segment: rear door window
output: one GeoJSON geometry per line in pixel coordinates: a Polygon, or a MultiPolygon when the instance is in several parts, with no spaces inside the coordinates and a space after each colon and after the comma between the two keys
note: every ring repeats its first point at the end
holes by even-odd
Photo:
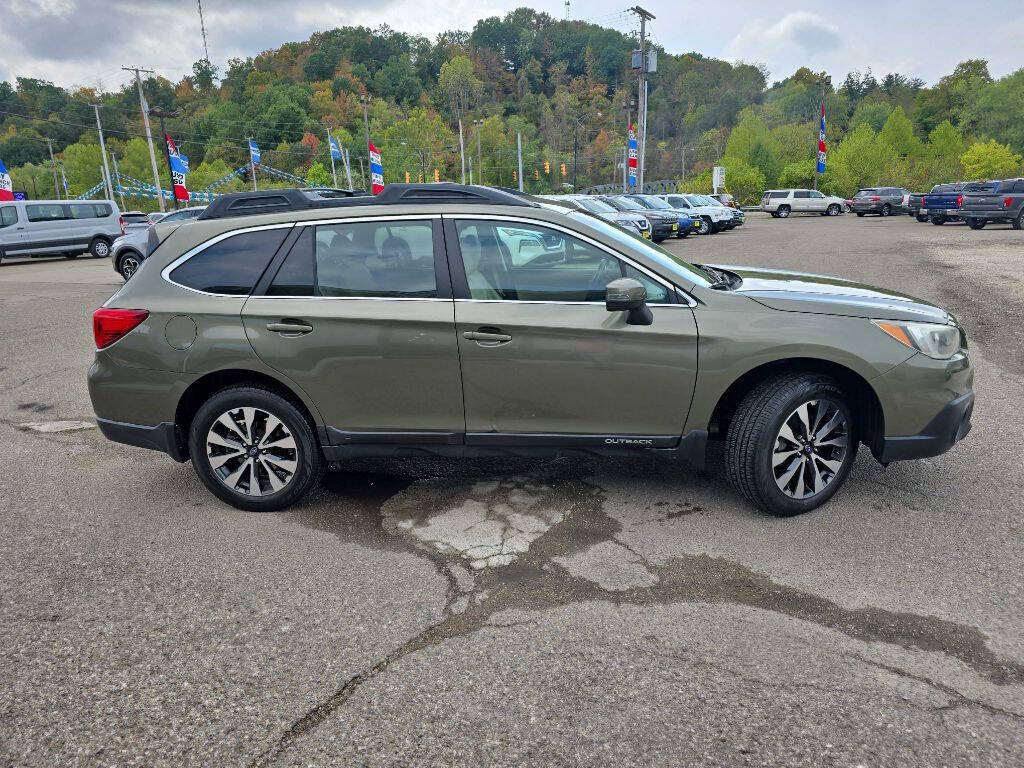
{"type": "Polygon", "coordinates": [[[172,281],[180,285],[202,292],[223,295],[245,296],[249,294],[277,251],[289,231],[289,226],[235,234],[212,244],[192,256],[172,271],[169,276],[172,281]]]}
{"type": "Polygon", "coordinates": [[[26,210],[26,214],[29,222],[48,222],[65,220],[67,217],[65,206],[61,204],[30,204],[25,206],[26,210]]]}
{"type": "Polygon", "coordinates": [[[96,206],[93,204],[72,204],[69,206],[71,219],[90,219],[97,218],[96,206]]]}

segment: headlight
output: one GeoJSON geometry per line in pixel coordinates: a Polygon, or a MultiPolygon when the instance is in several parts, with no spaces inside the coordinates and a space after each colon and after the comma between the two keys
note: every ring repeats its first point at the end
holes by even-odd
{"type": "Polygon", "coordinates": [[[957,326],[940,324],[909,322],[895,322],[872,320],[874,324],[884,332],[901,343],[932,358],[942,360],[951,358],[960,348],[960,330],[957,326]]]}

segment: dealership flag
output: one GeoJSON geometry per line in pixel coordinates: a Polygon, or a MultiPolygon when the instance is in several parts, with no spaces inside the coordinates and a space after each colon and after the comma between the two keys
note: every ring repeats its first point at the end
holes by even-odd
{"type": "Polygon", "coordinates": [[[336,139],[329,136],[329,140],[330,152],[332,158],[336,160],[342,159],[342,154],[340,148],[336,139]]]}
{"type": "Polygon", "coordinates": [[[0,201],[10,201],[14,200],[12,180],[4,163],[0,159],[0,201]]]}
{"type": "Polygon", "coordinates": [[[383,171],[381,157],[379,152],[371,141],[368,146],[369,150],[371,181],[371,190],[372,194],[376,195],[383,191],[384,187],[383,171]]]}
{"type": "Polygon", "coordinates": [[[635,127],[631,124],[629,129],[628,148],[628,183],[630,187],[636,187],[637,181],[638,147],[635,127]]]}
{"type": "Polygon", "coordinates": [[[821,108],[818,153],[817,172],[822,175],[826,169],[826,133],[825,110],[824,102],[822,102],[821,108]]]}
{"type": "Polygon", "coordinates": [[[172,186],[175,200],[188,201],[190,196],[186,186],[186,182],[185,178],[189,168],[187,158],[181,155],[175,144],[165,132],[165,138],[171,171],[172,186]]]}
{"type": "Polygon", "coordinates": [[[260,164],[261,161],[260,150],[258,146],[254,140],[250,139],[248,143],[249,144],[250,158],[253,165],[260,164]]]}

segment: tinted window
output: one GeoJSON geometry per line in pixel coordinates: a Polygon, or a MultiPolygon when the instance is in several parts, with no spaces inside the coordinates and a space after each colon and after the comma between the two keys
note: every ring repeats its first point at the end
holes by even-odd
{"type": "Polygon", "coordinates": [[[769,196],[773,199],[786,198],[789,196],[788,191],[772,191],[769,196]]]}
{"type": "Polygon", "coordinates": [[[97,217],[96,207],[92,204],[72,204],[69,206],[71,219],[91,219],[97,217]]]}
{"type": "Polygon", "coordinates": [[[314,255],[314,227],[306,227],[295,243],[267,291],[267,295],[302,296],[315,296],[316,274],[314,255]]]}
{"type": "Polygon", "coordinates": [[[112,206],[105,204],[94,204],[95,213],[96,217],[100,218],[104,218],[112,215],[113,211],[112,206]]]}
{"type": "Polygon", "coordinates": [[[190,258],[171,272],[169,277],[176,283],[204,292],[231,295],[248,295],[288,233],[288,227],[236,234],[213,244],[190,258]]]}
{"type": "MultiPolygon", "coordinates": [[[[527,301],[604,302],[607,284],[623,275],[624,263],[605,251],[564,233],[541,226],[480,221],[461,221],[456,224],[462,257],[471,298],[486,300],[527,301]]],[[[645,278],[650,296],[656,293],[657,284],[645,278]]],[[[659,299],[664,302],[666,294],[663,289],[659,299]]]]}
{"type": "Polygon", "coordinates": [[[4,206],[0,208],[0,228],[10,226],[16,223],[18,219],[17,210],[14,206],[4,206]]]}
{"type": "Polygon", "coordinates": [[[433,249],[433,226],[430,220],[412,221],[361,222],[316,227],[314,250],[317,295],[339,297],[427,298],[437,296],[433,249]]]}
{"type": "Polygon", "coordinates": [[[66,217],[64,206],[60,204],[34,204],[32,205],[26,205],[26,213],[29,222],[42,222],[64,220],[66,217]]]}
{"type": "Polygon", "coordinates": [[[804,190],[796,190],[794,193],[794,197],[800,199],[810,198],[811,196],[810,191],[804,190]]]}
{"type": "Polygon", "coordinates": [[[649,303],[669,303],[668,294],[668,289],[662,284],[653,280],[649,277],[635,268],[627,264],[623,264],[623,276],[635,279],[643,283],[646,289],[649,303]]]}
{"type": "Polygon", "coordinates": [[[809,197],[815,198],[819,199],[824,197],[823,193],[822,193],[818,191],[812,191],[808,193],[809,197]]]}
{"type": "Polygon", "coordinates": [[[668,196],[667,199],[670,204],[671,205],[677,208],[681,208],[686,209],[690,208],[690,204],[686,200],[686,199],[680,196],[668,196]]]}
{"type": "Polygon", "coordinates": [[[1016,192],[1024,192],[1024,179],[1016,181],[1013,191],[1016,192]]]}

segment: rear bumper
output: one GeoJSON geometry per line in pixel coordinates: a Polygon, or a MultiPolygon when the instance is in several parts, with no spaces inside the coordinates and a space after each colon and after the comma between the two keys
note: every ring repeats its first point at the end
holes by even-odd
{"type": "Polygon", "coordinates": [[[876,458],[884,464],[896,461],[932,457],[946,452],[957,442],[965,437],[970,431],[975,396],[973,391],[968,391],[947,404],[918,435],[887,437],[883,439],[881,449],[876,458]]]}
{"type": "Polygon", "coordinates": [[[1016,217],[1014,212],[999,208],[994,208],[990,209],[961,209],[957,212],[965,219],[982,219],[988,221],[1009,221],[1016,217]]]}
{"type": "Polygon", "coordinates": [[[178,462],[185,462],[188,457],[183,442],[174,423],[164,422],[153,426],[133,424],[98,418],[97,423],[102,434],[112,441],[163,452],[178,462]]]}

